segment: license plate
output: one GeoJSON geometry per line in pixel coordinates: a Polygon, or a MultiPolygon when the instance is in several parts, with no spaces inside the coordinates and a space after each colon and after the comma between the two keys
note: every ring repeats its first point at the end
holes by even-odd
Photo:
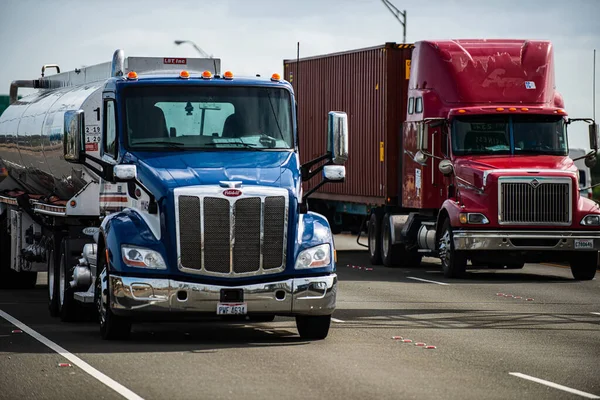
{"type": "Polygon", "coordinates": [[[247,314],[247,303],[218,303],[217,310],[217,315],[243,315],[247,314]]]}
{"type": "Polygon", "coordinates": [[[593,239],[583,239],[579,240],[576,240],[574,241],[574,245],[575,249],[592,249],[594,248],[593,239]]]}

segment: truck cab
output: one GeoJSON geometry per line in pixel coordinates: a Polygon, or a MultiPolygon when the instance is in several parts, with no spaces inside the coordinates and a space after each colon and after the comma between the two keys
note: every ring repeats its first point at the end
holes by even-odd
{"type": "MultiPolygon", "coordinates": [[[[550,42],[530,40],[458,40],[454,41],[420,42],[415,45],[409,88],[409,108],[403,130],[404,150],[403,177],[414,176],[418,184],[404,191],[403,206],[419,210],[411,221],[423,220],[419,228],[412,227],[417,234],[416,247],[439,255],[446,276],[459,276],[466,270],[469,259],[472,267],[521,268],[525,262],[568,261],[576,279],[592,279],[595,274],[600,243],[600,209],[597,203],[579,194],[579,172],[569,155],[567,130],[570,124],[581,120],[569,119],[561,95],[555,91],[552,47],[550,42]]],[[[584,119],[589,125],[591,151],[581,157],[593,164],[598,149],[597,126],[592,119],[584,119]]]]}

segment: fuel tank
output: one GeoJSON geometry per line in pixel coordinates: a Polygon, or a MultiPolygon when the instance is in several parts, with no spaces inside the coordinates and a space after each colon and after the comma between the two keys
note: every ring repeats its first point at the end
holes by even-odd
{"type": "MultiPolygon", "coordinates": [[[[40,90],[11,104],[0,117],[0,193],[6,190],[22,190],[30,194],[60,200],[68,200],[85,186],[86,182],[82,177],[82,166],[64,161],[63,152],[64,111],[83,109],[86,117],[86,133],[91,127],[99,139],[100,131],[100,120],[101,88],[103,83],[80,85],[48,90],[40,90]]],[[[87,153],[97,156],[97,146],[93,150],[87,153]]]]}

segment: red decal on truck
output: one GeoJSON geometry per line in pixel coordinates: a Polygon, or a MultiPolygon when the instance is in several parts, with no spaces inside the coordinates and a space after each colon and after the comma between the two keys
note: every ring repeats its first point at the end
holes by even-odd
{"type": "Polygon", "coordinates": [[[164,58],[163,61],[164,64],[176,64],[180,65],[181,64],[187,64],[187,59],[185,58],[164,58]]]}
{"type": "Polygon", "coordinates": [[[98,143],[86,143],[85,146],[85,150],[88,151],[98,151],[98,143]]]}

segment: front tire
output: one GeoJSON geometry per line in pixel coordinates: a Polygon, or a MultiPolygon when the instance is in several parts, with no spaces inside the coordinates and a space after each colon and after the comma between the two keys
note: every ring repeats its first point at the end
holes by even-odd
{"type": "Polygon", "coordinates": [[[331,320],[331,315],[325,316],[296,316],[296,323],[299,334],[302,339],[309,340],[321,340],[326,338],[329,331],[331,320]]]}
{"type": "Polygon", "coordinates": [[[370,217],[368,228],[368,245],[370,257],[370,263],[373,265],[382,265],[381,248],[381,223],[382,221],[381,216],[376,213],[372,213],[370,217]]]}
{"type": "Polygon", "coordinates": [[[571,271],[573,276],[575,280],[592,280],[595,276],[598,265],[598,252],[582,252],[584,253],[579,253],[574,256],[570,263],[571,271]]]}
{"type": "Polygon", "coordinates": [[[460,277],[466,272],[467,260],[466,254],[460,251],[456,251],[454,247],[453,236],[453,231],[449,219],[445,219],[438,240],[438,250],[444,274],[445,277],[452,278],[460,277]]]}
{"type": "Polygon", "coordinates": [[[98,269],[100,272],[96,278],[95,297],[99,320],[101,337],[105,340],[123,340],[129,338],[131,331],[131,319],[115,315],[110,308],[110,279],[107,261],[105,259],[105,252],[102,250],[98,252],[98,269]]]}

